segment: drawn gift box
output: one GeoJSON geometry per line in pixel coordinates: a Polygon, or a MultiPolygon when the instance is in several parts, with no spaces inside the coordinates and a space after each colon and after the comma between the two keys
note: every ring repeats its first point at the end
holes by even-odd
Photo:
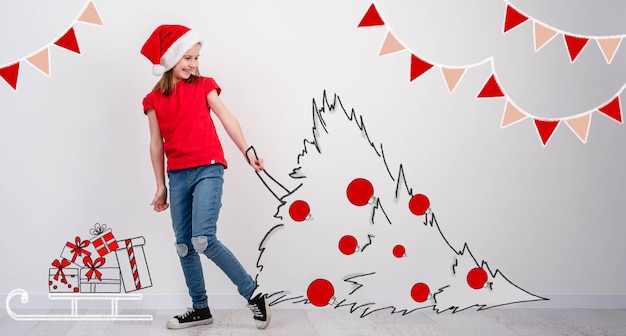
{"type": "Polygon", "coordinates": [[[49,269],[49,293],[75,293],[79,292],[79,272],[78,268],[68,268],[71,264],[68,260],[64,259],[58,260],[58,259],[51,262],[54,267],[49,269]]]}
{"type": "Polygon", "coordinates": [[[66,242],[60,255],[63,258],[73,263],[82,268],[86,267],[83,262],[85,257],[92,257],[95,255],[97,256],[96,252],[89,240],[83,239],[78,236],[76,236],[73,242],[66,242]]]}
{"type": "Polygon", "coordinates": [[[102,267],[106,262],[105,258],[97,258],[93,260],[89,257],[84,258],[84,262],[87,267],[80,270],[80,293],[121,293],[121,284],[120,269],[116,267],[102,267]]]}
{"type": "Polygon", "coordinates": [[[118,241],[119,248],[115,251],[118,263],[120,268],[124,289],[126,293],[150,287],[152,286],[151,279],[143,247],[145,244],[145,238],[140,236],[135,238],[118,241]]]}
{"type": "Polygon", "coordinates": [[[104,256],[111,252],[115,251],[119,247],[116,239],[111,229],[106,229],[106,224],[102,224],[96,223],[92,229],[90,229],[90,233],[96,237],[90,239],[91,246],[95,249],[99,256],[104,256]]]}

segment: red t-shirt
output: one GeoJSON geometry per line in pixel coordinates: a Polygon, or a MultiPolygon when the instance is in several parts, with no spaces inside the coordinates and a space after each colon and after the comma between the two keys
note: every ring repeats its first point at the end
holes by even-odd
{"type": "Polygon", "coordinates": [[[154,109],[164,144],[164,151],[167,158],[167,171],[176,170],[217,163],[227,166],[222,147],[211,116],[206,96],[215,89],[219,95],[222,90],[212,78],[200,77],[196,83],[190,84],[180,81],[176,84],[176,88],[170,96],[164,96],[159,90],[150,92],[143,100],[144,114],[150,109],[154,109]]]}

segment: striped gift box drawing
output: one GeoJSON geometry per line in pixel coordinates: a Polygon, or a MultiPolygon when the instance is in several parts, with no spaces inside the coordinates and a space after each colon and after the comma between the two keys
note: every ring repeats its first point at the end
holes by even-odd
{"type": "Polygon", "coordinates": [[[115,252],[119,265],[122,277],[122,282],[126,293],[131,292],[146,288],[151,287],[152,283],[143,247],[145,244],[145,238],[141,236],[139,237],[117,241],[119,248],[115,252]]]}

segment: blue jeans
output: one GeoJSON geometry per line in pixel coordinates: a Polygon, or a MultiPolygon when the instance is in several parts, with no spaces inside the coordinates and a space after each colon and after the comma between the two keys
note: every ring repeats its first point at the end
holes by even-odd
{"type": "Polygon", "coordinates": [[[199,253],[204,254],[216,264],[229,278],[237,287],[240,295],[249,300],[256,286],[254,281],[230,250],[223,245],[216,237],[217,222],[221,205],[224,166],[220,164],[215,164],[192,168],[168,171],[170,195],[170,210],[176,241],[176,248],[179,256],[188,290],[192,300],[193,308],[201,308],[208,307],[208,302],[200,257],[199,253]]]}

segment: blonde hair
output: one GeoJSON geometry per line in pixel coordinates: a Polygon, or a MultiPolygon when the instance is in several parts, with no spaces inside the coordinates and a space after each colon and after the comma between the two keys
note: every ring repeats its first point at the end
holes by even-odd
{"type": "MultiPolygon", "coordinates": [[[[160,91],[164,96],[168,96],[172,94],[176,87],[176,82],[174,81],[173,68],[164,73],[160,79],[156,84],[153,89],[153,91],[160,91]]],[[[197,67],[189,78],[184,80],[186,84],[191,84],[196,83],[200,74],[197,67]]]]}

